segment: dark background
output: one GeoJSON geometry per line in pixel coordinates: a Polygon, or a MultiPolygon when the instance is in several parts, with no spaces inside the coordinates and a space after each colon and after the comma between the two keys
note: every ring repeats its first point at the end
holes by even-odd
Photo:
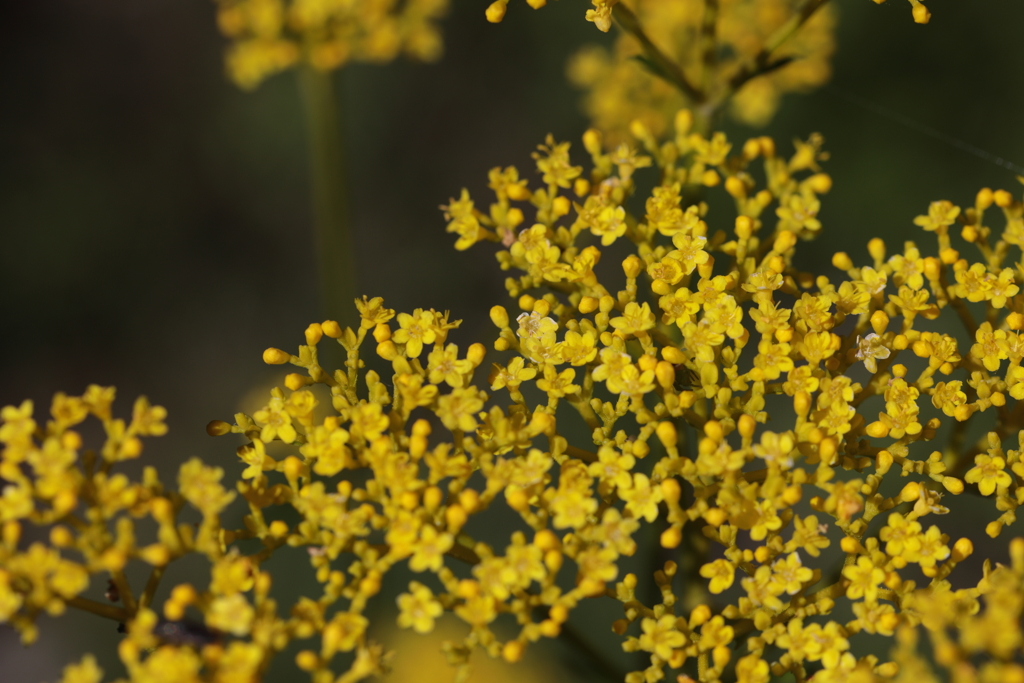
{"type": "MultiPolygon", "coordinates": [[[[307,148],[295,73],[273,77],[253,93],[242,93],[224,78],[213,3],[164,0],[57,0],[6,3],[0,41],[0,406],[32,398],[40,415],[56,390],[79,394],[89,382],[117,385],[121,416],[140,392],[169,409],[170,434],[147,445],[146,454],[169,473],[190,456],[230,464],[235,444],[208,438],[202,428],[212,418],[226,419],[281,376],[259,360],[267,345],[295,348],[307,323],[320,319],[308,197],[307,148]]],[[[529,154],[548,132],[577,143],[587,124],[563,75],[567,57],[584,42],[609,40],[582,19],[587,3],[565,0],[536,12],[514,0],[503,25],[485,23],[485,2],[459,1],[443,25],[446,53],[440,64],[353,65],[337,75],[343,94],[360,292],[383,297],[391,308],[435,307],[466,320],[464,339],[491,339],[485,312],[493,303],[507,303],[500,273],[487,247],[456,253],[438,208],[465,185],[484,206],[487,169],[513,163],[532,179],[529,154]]],[[[833,90],[787,96],[775,121],[764,131],[725,126],[734,142],[766,132],[786,151],[790,139],[818,130],[825,135],[835,187],[823,202],[824,237],[803,251],[808,263],[823,262],[838,248],[866,263],[866,241],[882,234],[895,249],[911,238],[929,250],[934,243],[911,223],[936,198],[969,205],[980,186],[1021,191],[1010,171],[858,106],[836,93],[849,93],[1002,157],[1024,165],[1024,4],[1010,0],[930,0],[934,20],[926,27],[913,24],[907,2],[835,1],[840,14],[833,90]]],[[[0,628],[0,680],[57,681],[61,667],[91,647],[109,651],[102,659],[111,677],[113,630],[87,614],[41,620],[42,638],[34,648],[22,651],[10,629],[0,628]]]]}

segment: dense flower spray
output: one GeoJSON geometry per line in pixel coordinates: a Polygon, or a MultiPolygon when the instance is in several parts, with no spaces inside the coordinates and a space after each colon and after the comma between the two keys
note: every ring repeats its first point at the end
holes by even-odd
{"type": "MultiPolygon", "coordinates": [[[[484,212],[465,191],[442,208],[459,251],[492,242],[516,309],[492,307],[494,360],[482,342],[461,349],[447,339],[460,322],[434,309],[396,312],[378,298],[357,299],[358,323],[347,328],[331,320],[310,324],[296,353],[269,347],[263,361],[293,367],[260,410],[208,425],[209,434],[240,439],[233,473],[190,459],[170,486],[149,466],[137,482],[116,471],[121,462],[142,456],[142,438],[164,434],[165,410],[139,398],[128,421],[114,417],[114,389],[92,386],[81,396],[56,395],[47,420],[37,421],[31,402],[1,411],[0,618],[33,642],[37,617],[76,607],[125,624],[119,655],[132,682],[253,681],[293,641],[302,644],[294,664],[316,683],[347,683],[383,673],[392,654],[368,636],[371,601],[395,601],[399,627],[426,634],[446,612],[461,620],[464,635],[443,647],[460,678],[475,652],[516,663],[534,642],[571,632],[574,609],[591,600],[620,602],[622,616],[609,625],[627,652],[644,652],[644,666],[623,676],[627,683],[763,682],[789,674],[797,681],[1017,681],[1023,678],[1024,538],[1009,541],[1009,566],[986,564],[981,579],[968,585],[954,571],[987,537],[950,539],[940,520],[955,495],[994,507],[984,535],[997,539],[1024,499],[1024,299],[1016,282],[1024,239],[1024,205],[1008,190],[981,189],[968,207],[936,200],[913,221],[924,231],[922,246],[869,240],[866,262],[837,252],[829,269],[801,270],[798,247],[821,234],[820,207],[833,182],[823,169],[823,140],[814,134],[785,153],[767,136],[733,145],[723,133],[704,131],[690,109],[680,109],[660,134],[637,120],[611,142],[595,128],[584,134],[585,168],[566,143],[549,138],[534,152],[536,174],[498,167],[488,174],[493,200],[484,212]],[[279,606],[265,561],[275,553],[302,553],[309,560],[320,592],[279,606]],[[211,564],[207,585],[176,584],[163,604],[153,604],[157,589],[177,559],[197,553],[211,564]],[[473,535],[474,522],[503,510],[517,516],[520,528],[499,543],[473,535]],[[382,596],[384,576],[399,566],[417,575],[398,596],[382,596]],[[623,573],[620,560],[634,555],[661,559],[653,573],[623,573]],[[85,448],[78,426],[92,417],[107,434],[104,443],[85,448]],[[337,342],[345,353],[343,367],[324,367],[319,350],[337,342]],[[91,575],[110,579],[105,602],[85,597],[91,575]],[[124,569],[132,562],[151,567],[144,586],[131,586],[124,569]],[[234,504],[248,509],[241,528],[225,528],[223,512],[234,504]],[[24,542],[28,525],[49,530],[46,541],[24,542]],[[862,645],[860,633],[880,636],[884,647],[862,645]],[[390,364],[389,378],[367,367],[367,361],[390,364]]],[[[98,683],[104,675],[90,655],[65,671],[64,683],[98,683]]]]}

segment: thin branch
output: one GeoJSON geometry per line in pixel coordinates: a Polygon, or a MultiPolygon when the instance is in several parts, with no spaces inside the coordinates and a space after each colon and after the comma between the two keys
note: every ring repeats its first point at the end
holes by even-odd
{"type": "Polygon", "coordinates": [[[754,58],[740,69],[730,80],[725,91],[715,99],[712,110],[716,110],[724,104],[730,97],[752,79],[765,74],[783,65],[783,62],[773,62],[772,55],[813,16],[815,12],[828,2],[828,0],[805,0],[797,12],[768,38],[762,48],[754,58]]]}
{"type": "Polygon", "coordinates": [[[86,598],[76,597],[65,601],[68,606],[85,611],[120,622],[126,622],[129,617],[127,610],[86,598]]]}
{"type": "Polygon", "coordinates": [[[719,0],[705,0],[705,9],[701,27],[703,80],[701,86],[706,92],[710,86],[712,75],[717,64],[717,25],[719,6],[719,0]]]}
{"type": "Polygon", "coordinates": [[[679,65],[656,46],[646,34],[634,12],[622,2],[617,2],[613,9],[613,16],[623,30],[632,35],[641,43],[647,60],[653,65],[664,78],[678,88],[683,94],[696,103],[705,102],[706,94],[689,82],[679,65]]]}

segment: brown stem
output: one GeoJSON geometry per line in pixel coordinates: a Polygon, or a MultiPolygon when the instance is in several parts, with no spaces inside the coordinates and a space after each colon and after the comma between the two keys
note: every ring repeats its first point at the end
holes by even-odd
{"type": "Polygon", "coordinates": [[[128,620],[129,616],[128,612],[123,608],[113,606],[89,599],[80,597],[74,597],[65,602],[69,606],[120,622],[124,622],[128,620]]]}

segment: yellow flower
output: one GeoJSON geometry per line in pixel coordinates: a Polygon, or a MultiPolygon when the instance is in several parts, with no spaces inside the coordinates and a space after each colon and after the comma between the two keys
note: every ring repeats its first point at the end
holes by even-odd
{"type": "Polygon", "coordinates": [[[734,581],[735,569],[733,564],[726,559],[720,558],[710,563],[704,564],[700,569],[700,575],[705,578],[710,579],[708,590],[714,594],[718,594],[726,590],[731,587],[734,581]]]}
{"type": "Polygon", "coordinates": [[[427,633],[433,630],[435,620],[443,614],[444,610],[442,606],[434,597],[430,589],[417,581],[412,581],[409,585],[410,593],[402,593],[396,598],[400,612],[398,619],[398,625],[402,628],[412,628],[419,633],[427,633]]]}
{"type": "Polygon", "coordinates": [[[99,668],[93,655],[88,654],[82,657],[81,663],[75,664],[69,664],[64,668],[61,683],[101,683],[103,675],[103,670],[99,668]]]}
{"type": "Polygon", "coordinates": [[[396,344],[405,344],[405,355],[410,358],[416,358],[421,355],[424,344],[433,344],[436,338],[436,333],[434,327],[434,316],[432,312],[416,309],[413,314],[399,313],[397,317],[400,328],[394,332],[391,338],[396,344]]]}
{"type": "Polygon", "coordinates": [[[330,659],[337,652],[349,652],[356,648],[362,641],[369,622],[363,615],[342,611],[335,614],[333,618],[323,627],[321,655],[326,659],[330,659]]]}
{"type": "Polygon", "coordinates": [[[241,637],[247,635],[252,627],[255,616],[255,610],[240,592],[217,598],[213,600],[206,614],[206,623],[212,628],[241,637]]]}
{"type": "Polygon", "coordinates": [[[202,512],[205,517],[214,517],[235,498],[235,493],[226,491],[219,483],[224,474],[223,469],[207,467],[197,458],[192,458],[179,468],[178,483],[180,492],[191,504],[202,512]]]}
{"type": "Polygon", "coordinates": [[[1009,474],[1005,471],[1006,463],[1003,457],[980,454],[975,456],[975,466],[964,475],[964,482],[978,484],[978,488],[981,494],[985,496],[991,495],[997,491],[1003,492],[1011,485],[1012,480],[1009,474]]]}
{"type": "Polygon", "coordinates": [[[885,579],[885,571],[875,566],[870,558],[862,556],[858,558],[856,564],[846,565],[841,574],[850,581],[846,591],[846,596],[852,600],[863,598],[870,603],[876,602],[878,594],[878,585],[885,579]]]}
{"type": "Polygon", "coordinates": [[[673,649],[682,647],[687,640],[683,633],[678,630],[676,626],[677,618],[673,615],[666,615],[658,619],[644,618],[641,623],[643,633],[639,639],[640,648],[646,651],[651,652],[666,661],[671,658],[673,649]]]}
{"type": "Polygon", "coordinates": [[[619,496],[626,501],[626,509],[636,518],[643,518],[652,523],[658,516],[658,505],[663,499],[663,493],[659,486],[652,486],[648,477],[641,473],[633,473],[633,487],[626,489],[620,489],[619,496]]]}
{"type": "Polygon", "coordinates": [[[454,540],[451,534],[438,532],[432,525],[424,525],[420,530],[420,535],[414,546],[414,552],[409,561],[409,568],[416,572],[428,570],[435,572],[439,571],[444,562],[444,554],[452,547],[454,540]]]}

